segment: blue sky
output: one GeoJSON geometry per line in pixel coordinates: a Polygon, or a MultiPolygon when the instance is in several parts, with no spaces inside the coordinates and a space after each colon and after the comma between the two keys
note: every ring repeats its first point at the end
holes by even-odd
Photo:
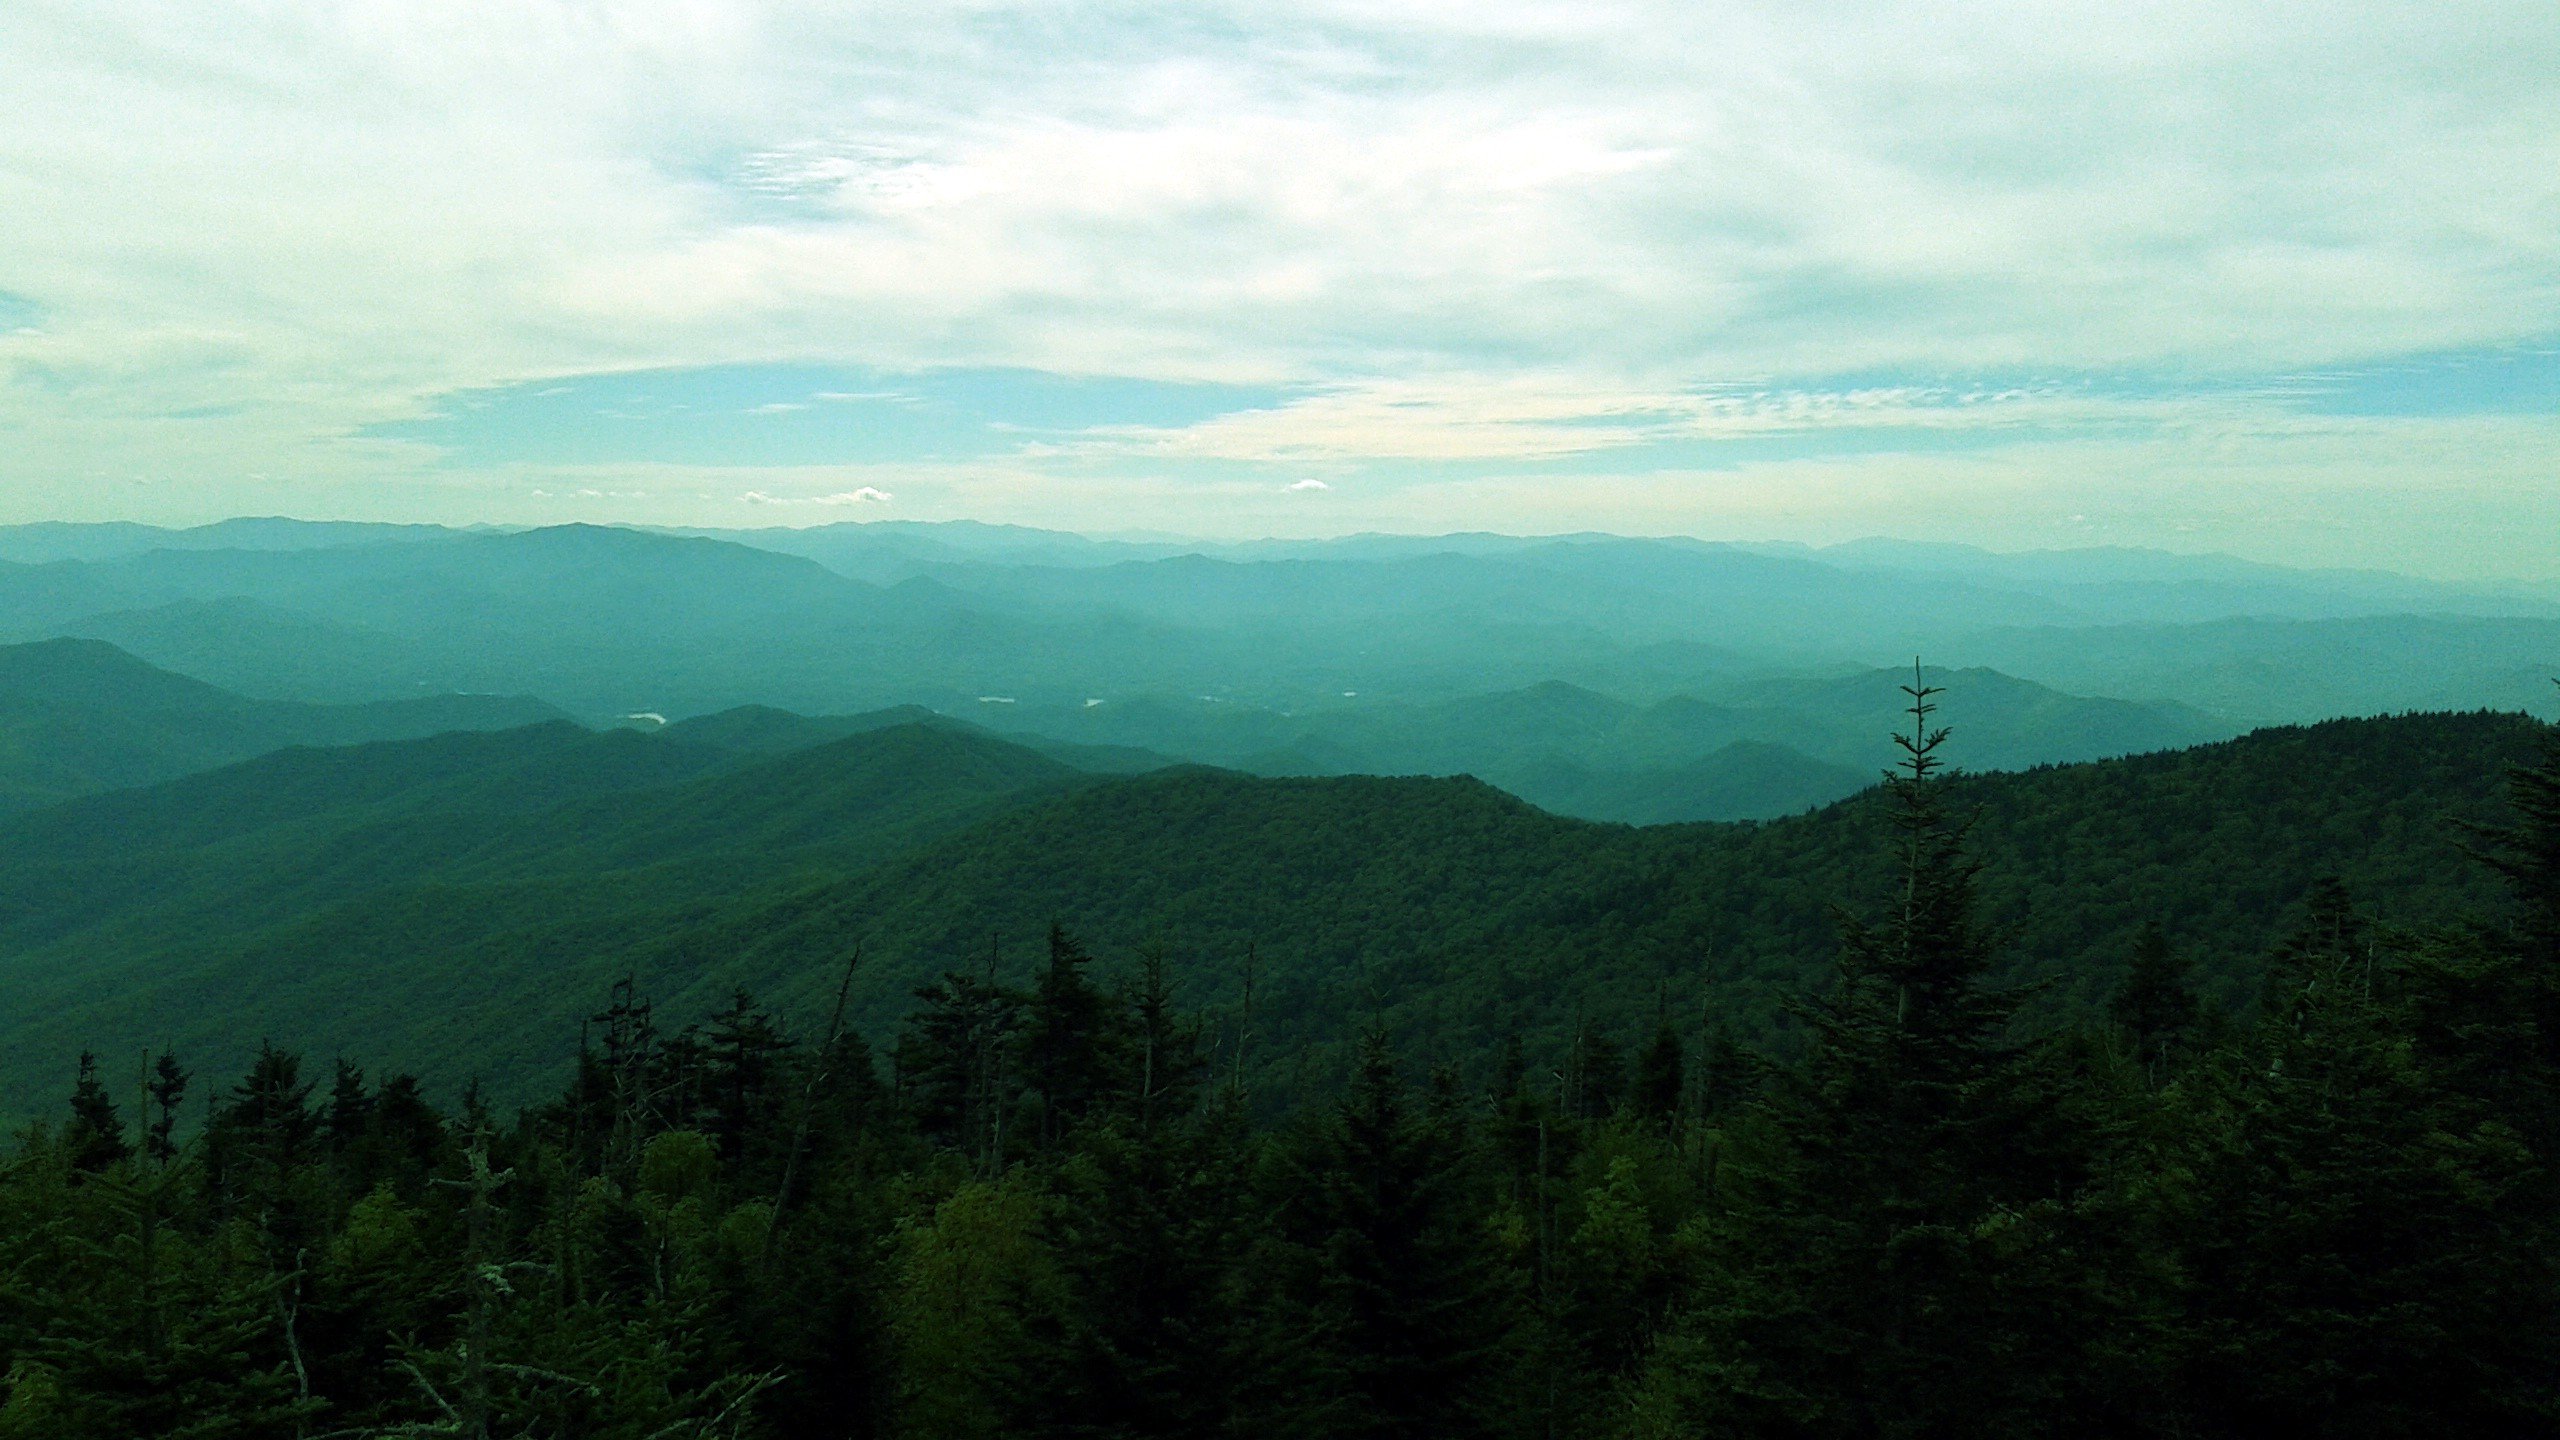
{"type": "Polygon", "coordinates": [[[763,524],[899,516],[1230,536],[1363,530],[1583,530],[1827,541],[1880,532],[2011,547],[2131,543],[2463,575],[2560,575],[2560,8],[2537,3],[1940,6],[1847,4],[932,3],[886,8],[680,0],[530,0],[515,6],[17,0],[0,30],[0,516],[195,521],[248,512],[454,521],[763,524]]]}
{"type": "MultiPolygon", "coordinates": [[[[1126,462],[1194,427],[1248,417],[1269,419],[1323,395],[1329,387],[1178,382],[994,368],[893,372],[819,364],[747,364],[558,376],[439,396],[425,415],[367,427],[366,435],[430,446],[439,464],[466,470],[520,463],[567,466],[811,467],[1080,458],[1089,466],[1126,462]]],[[[2423,354],[2307,372],[2234,375],[1993,373],[1962,376],[1882,373],[1819,377],[1794,385],[1728,383],[1626,409],[1595,409],[1548,419],[1550,468],[1575,475],[1673,467],[1721,469],[1772,457],[1959,450],[2035,439],[2082,439],[2122,430],[2157,436],[2201,404],[2273,416],[2370,418],[2547,417],[2560,412],[2560,346],[2525,345],[2423,354]]]]}

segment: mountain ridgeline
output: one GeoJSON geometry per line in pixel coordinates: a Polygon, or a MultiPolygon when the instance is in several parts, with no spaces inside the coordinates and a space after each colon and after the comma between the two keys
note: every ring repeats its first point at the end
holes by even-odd
{"type": "MultiPolygon", "coordinates": [[[[494,1099],[520,1100],[554,1085],[574,1056],[579,1015],[625,976],[681,1009],[746,988],[807,1024],[855,946],[866,958],[846,996],[850,1024],[879,1040],[942,970],[987,959],[1009,976],[1053,921],[1115,958],[1163,948],[1191,1004],[1240,1014],[1248,966],[1258,966],[1251,1065],[1272,1094],[1323,1088],[1364,1017],[1420,1052],[1478,1065],[1501,1035],[1557,1051],[1574,1014],[1626,1036],[1667,1003],[1762,1043],[1788,1044],[1788,1003],[1834,960],[1833,905],[1873,896],[1877,793],[1765,824],[1633,828],[1561,818],[1470,778],[1264,777],[1197,766],[1105,774],[939,717],[901,711],[825,722],[752,711],[643,732],[548,725],[329,749],[298,748],[152,787],[101,794],[20,817],[0,838],[0,1085],[22,1114],[82,1048],[177,1045],[229,1066],[262,1034],[321,1052],[363,1052],[449,1093],[474,1080],[494,1099]]],[[[2481,902],[2489,882],[2461,860],[2458,823],[2492,819],[2503,767],[2527,755],[2539,726],[2525,717],[2482,713],[2328,722],[2179,751],[1946,781],[1985,860],[1985,915],[2016,932],[2003,975],[2042,986],[2030,1013],[2054,1024],[2100,1006],[2145,923],[2155,921],[2202,966],[2204,993],[2225,1010],[2246,1008],[2264,955],[2321,876],[2340,875],[2396,923],[2438,922],[2481,902]]]]}
{"type": "Polygon", "coordinates": [[[1954,547],[1839,546],[1827,550],[1608,537],[1380,536],[1228,547],[1122,543],[995,527],[876,524],[686,535],[577,525],[516,532],[258,522],[184,532],[0,530],[0,641],[84,636],[243,695],[331,705],[452,694],[528,695],[591,724],[644,713],[683,719],[755,704],[821,716],[915,704],[1010,731],[1273,773],[1478,773],[1553,808],[1630,821],[1766,816],[1842,795],[1841,766],[1871,775],[1878,719],[1864,702],[1916,653],[1978,676],[1970,763],[1986,769],[2178,747],[2264,725],[2414,709],[2553,709],[2546,678],[2560,665],[2560,596],[2520,587],[2470,587],[2135,550],[2000,556],[1954,547]]]}
{"type": "Polygon", "coordinates": [[[566,715],[537,700],[504,696],[442,695],[341,705],[252,700],[148,665],[103,642],[63,639],[0,648],[0,813],[29,809],[77,795],[150,784],[298,745],[326,746],[463,731],[514,728],[566,715]]]}

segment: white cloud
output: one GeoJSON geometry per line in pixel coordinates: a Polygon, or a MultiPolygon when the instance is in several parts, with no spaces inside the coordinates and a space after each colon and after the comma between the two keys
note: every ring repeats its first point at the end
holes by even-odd
{"type": "Polygon", "coordinates": [[[1321,492],[1330,490],[1331,486],[1323,480],[1310,477],[1295,481],[1286,488],[1293,492],[1321,492]]]}
{"type": "Polygon", "coordinates": [[[778,496],[759,491],[748,491],[737,497],[740,501],[754,505],[806,505],[826,507],[849,507],[890,504],[894,497],[889,491],[870,486],[863,486],[853,490],[809,496],[778,496]]]}

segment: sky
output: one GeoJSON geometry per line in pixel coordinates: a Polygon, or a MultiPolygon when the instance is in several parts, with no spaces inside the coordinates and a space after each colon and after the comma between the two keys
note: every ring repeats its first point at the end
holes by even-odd
{"type": "Polygon", "coordinates": [[[0,33],[0,518],[201,522],[241,513],[458,522],[759,525],[966,517],[1112,534],[1283,535],[1476,529],[1831,541],[1879,533],[2021,549],[2123,543],[2467,578],[2560,579],[2560,8],[2545,0],[2292,4],[1330,3],[769,4],[713,1],[7,0],[0,33]]]}

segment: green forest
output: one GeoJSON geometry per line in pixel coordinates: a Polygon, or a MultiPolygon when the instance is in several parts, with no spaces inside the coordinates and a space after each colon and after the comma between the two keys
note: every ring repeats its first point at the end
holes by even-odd
{"type": "MultiPolygon", "coordinates": [[[[79,1054],[174,1050],[205,1074],[239,1074],[264,1042],[413,1077],[446,1109],[474,1082],[502,1113],[553,1095],[574,1073],[580,1023],[613,984],[632,978],[667,1016],[705,1016],[744,988],[804,1038],[827,1021],[843,954],[864,947],[846,1002],[846,1028],[886,1048],[927,982],[994,949],[1001,982],[1025,984],[1053,922],[1094,950],[1106,979],[1160,947],[1182,1001],[1227,1046],[1252,973],[1258,1036],[1245,1061],[1258,1120],[1334,1092],[1365,1026],[1383,1027],[1408,1065],[1448,1064],[1479,1085],[1508,1038],[1552,1068],[1584,1022],[1623,1045],[1639,1045],[1661,1011],[1717,1014],[1750,1047],[1788,1055],[1802,1030],[1788,1006],[1837,964],[1836,907],[1869,908],[1886,897],[1872,854],[1889,796],[1874,789],[1818,810],[1761,822],[1628,826],[1561,817],[1469,776],[1263,776],[1182,764],[1128,774],[1090,746],[1036,748],[913,708],[824,718],[750,708],[642,731],[549,724],[277,751],[147,786],[92,793],[0,822],[0,1132],[53,1111],[79,1054]]],[[[2495,821],[2505,767],[2531,756],[2545,727],[2528,715],[2477,711],[2337,719],[2178,750],[1942,779],[1980,861],[1982,918],[2002,936],[1994,982],[2025,987],[2031,1028],[2098,1012],[2149,922],[2195,964],[2198,993],[2226,1013],[2254,1001],[2266,952],[2295,924],[2316,880],[2342,878],[2368,913],[2395,927],[2439,926],[2491,904],[2495,879],[2463,858],[2459,824],[2495,821]]],[[[130,702],[155,671],[58,650],[48,676],[130,702]]],[[[1976,762],[1977,676],[1948,676],[1957,760],[1976,762]]],[[[66,684],[24,692],[62,710],[66,684]]]]}
{"type": "MultiPolygon", "coordinates": [[[[1346,980],[1359,1034],[1284,1073],[1267,1065],[1305,1001],[1269,988],[1250,938],[1211,985],[1145,936],[1143,896],[1095,928],[1051,926],[1036,958],[943,947],[940,974],[897,973],[904,1011],[889,1030],[855,1023],[887,960],[842,928],[807,922],[846,900],[839,887],[715,915],[688,943],[745,943],[742,916],[802,921],[785,948],[816,1004],[666,997],[610,980],[580,1001],[567,1082],[519,1107],[472,1087],[441,1106],[413,1074],[265,1045],[236,1081],[172,1051],[93,1053],[58,1080],[69,1102],[20,1135],[0,1168],[0,1437],[1419,1436],[2407,1436],[2552,1434],[2560,1417],[2560,741],[2544,728],[2421,905],[2379,910],[2419,854],[2402,809],[2345,804],[2385,872],[2297,874],[2280,863],[2200,909],[2151,873],[2178,844],[2176,808],[2109,810],[2106,766],[2059,829],[2013,813],[2045,771],[2003,791],[1944,774],[1928,688],[1917,684],[1901,768],[1880,792],[1808,826],[1723,831],[1716,866],[1650,862],[1650,831],[1564,884],[1587,911],[1568,932],[1616,998],[1555,1013],[1560,988],[1458,1006],[1346,980]],[[1672,974],[1647,906],[1827,917],[1826,974],[1764,965],[1746,990],[1672,974]],[[2113,864],[2127,872],[2050,914],[2053,874],[2113,864]],[[1612,943],[1659,948],[1608,969],[1612,943]]],[[[2375,794],[2367,768],[2430,762],[2330,725],[2268,742],[2329,785],[2235,794],[2209,770],[2167,788],[2228,808],[2375,794]]],[[[2197,865],[2250,869],[2254,831],[2222,826],[2197,865]]],[[[2470,737],[2505,761],[2523,722],[2481,719],[2470,737]]],[[[1043,802],[1138,804],[1163,792],[1121,786],[1043,802]]],[[[1004,857],[924,852],[947,875],[1004,857]]],[[[916,905],[933,877],[890,871],[916,905]]],[[[1523,809],[1489,843],[1535,831],[1523,809]]]]}

